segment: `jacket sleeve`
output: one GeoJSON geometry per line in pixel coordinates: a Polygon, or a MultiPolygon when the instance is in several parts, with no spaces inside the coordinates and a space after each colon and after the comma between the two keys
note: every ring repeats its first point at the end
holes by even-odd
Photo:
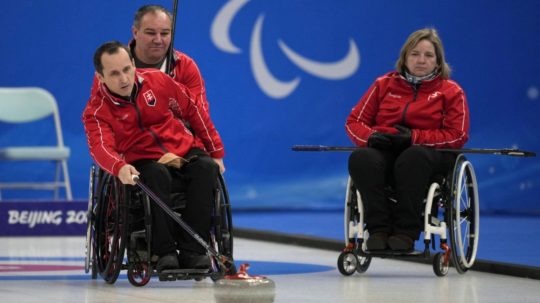
{"type": "Polygon", "coordinates": [[[121,155],[116,152],[114,135],[110,126],[105,120],[101,118],[100,111],[104,111],[104,106],[103,101],[91,98],[83,112],[82,119],[87,139],[90,154],[97,165],[112,175],[117,176],[121,167],[127,164],[121,155]]]}
{"type": "Polygon", "coordinates": [[[209,106],[206,94],[205,83],[201,73],[197,65],[193,59],[186,55],[181,53],[177,52],[177,55],[181,58],[180,63],[176,67],[175,76],[175,80],[180,83],[187,87],[192,93],[198,103],[199,107],[208,112],[209,110],[209,106]]]}
{"type": "Polygon", "coordinates": [[[354,144],[360,147],[363,147],[367,146],[367,141],[369,137],[374,131],[371,126],[375,124],[375,119],[379,104],[379,98],[378,98],[380,87],[378,86],[378,82],[375,82],[363,96],[352,110],[346,121],[345,127],[347,134],[354,144]]]}
{"type": "Polygon", "coordinates": [[[220,137],[207,111],[202,108],[201,104],[187,87],[175,81],[170,80],[174,83],[173,87],[176,89],[178,105],[171,108],[174,115],[189,122],[195,133],[195,136],[201,139],[207,152],[214,158],[224,158],[224,147],[220,137]]]}
{"type": "Polygon", "coordinates": [[[467,141],[469,136],[469,111],[466,97],[463,90],[459,86],[455,85],[450,90],[448,94],[445,94],[444,103],[444,117],[442,123],[441,129],[431,130],[412,129],[412,143],[421,145],[430,146],[436,148],[462,148],[467,141]]]}

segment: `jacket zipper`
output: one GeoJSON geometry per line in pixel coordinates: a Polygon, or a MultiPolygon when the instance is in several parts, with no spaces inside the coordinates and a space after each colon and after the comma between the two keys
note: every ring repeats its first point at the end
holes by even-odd
{"type": "Polygon", "coordinates": [[[411,85],[413,89],[414,92],[412,101],[408,102],[405,107],[402,114],[401,125],[406,125],[405,122],[406,113],[410,104],[416,100],[418,91],[418,87],[414,85],[411,85]]]}
{"type": "Polygon", "coordinates": [[[159,138],[152,130],[144,128],[143,124],[142,126],[142,121],[141,114],[136,104],[136,102],[131,102],[131,103],[134,107],[137,114],[138,125],[139,127],[142,132],[147,131],[150,133],[158,145],[165,153],[169,152],[163,145],[160,141],[159,138]]]}

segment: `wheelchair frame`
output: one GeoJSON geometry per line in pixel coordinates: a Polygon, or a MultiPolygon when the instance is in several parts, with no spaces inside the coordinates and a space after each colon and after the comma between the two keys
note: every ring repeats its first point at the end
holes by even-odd
{"type": "MultiPolygon", "coordinates": [[[[366,272],[370,265],[372,257],[392,258],[409,257],[417,257],[430,258],[430,245],[435,249],[435,235],[440,236],[440,247],[443,252],[437,252],[433,258],[433,270],[438,277],[444,276],[448,273],[451,260],[458,273],[463,274],[473,266],[476,258],[479,236],[479,205],[478,188],[475,173],[471,162],[466,159],[463,153],[491,154],[524,157],[535,157],[537,153],[513,149],[437,149],[440,151],[453,152],[457,154],[453,170],[441,181],[433,182],[429,188],[425,201],[424,216],[424,251],[415,251],[408,253],[389,251],[368,251],[364,241],[370,234],[364,229],[363,206],[360,194],[349,179],[346,192],[344,220],[345,246],[338,258],[337,266],[341,274],[348,276],[356,272],[361,273],[366,272]],[[449,235],[450,243],[447,242],[449,235]]],[[[319,145],[294,145],[292,151],[354,151],[360,147],[339,147],[319,145]]]]}
{"type": "Polygon", "coordinates": [[[367,251],[365,241],[370,234],[364,229],[363,206],[360,194],[356,189],[349,177],[345,202],[345,247],[338,259],[338,269],[344,275],[351,275],[356,271],[360,273],[367,271],[371,262],[372,257],[390,258],[395,257],[416,257],[431,258],[430,244],[435,249],[435,235],[440,236],[440,247],[443,252],[437,252],[433,259],[433,270],[437,276],[447,275],[451,260],[459,273],[464,273],[474,264],[479,240],[479,202],[476,178],[473,167],[463,154],[459,154],[456,159],[454,169],[441,181],[433,182],[430,186],[425,200],[424,215],[424,250],[410,252],[378,251],[367,251]]]}
{"type": "MultiPolygon", "coordinates": [[[[131,188],[123,184],[115,177],[92,165],[90,172],[87,233],[86,238],[85,273],[91,272],[92,279],[96,279],[98,274],[109,284],[115,283],[122,269],[127,269],[127,276],[130,283],[135,286],[144,286],[149,282],[152,276],[158,276],[160,281],[186,280],[190,279],[201,280],[208,276],[214,281],[221,278],[227,273],[232,273],[236,272],[233,260],[233,242],[231,209],[228,194],[223,177],[219,175],[214,204],[214,211],[212,215],[212,229],[210,233],[210,243],[205,247],[212,262],[212,270],[190,269],[166,270],[158,274],[153,268],[157,260],[153,259],[150,246],[152,233],[150,206],[151,201],[147,193],[137,188],[131,188]],[[141,212],[141,203],[143,216],[136,216],[135,211],[141,212]],[[127,250],[127,259],[123,258],[127,250]],[[139,228],[144,225],[144,229],[139,228]]],[[[180,215],[166,205],[165,211],[176,221],[180,219],[180,215]]]]}

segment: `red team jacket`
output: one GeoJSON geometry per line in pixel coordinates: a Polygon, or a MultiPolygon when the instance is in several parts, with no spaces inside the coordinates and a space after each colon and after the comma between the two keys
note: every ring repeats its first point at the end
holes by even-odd
{"type": "Polygon", "coordinates": [[[422,82],[417,91],[401,76],[396,72],[390,72],[375,81],[353,109],[346,122],[346,131],[353,142],[358,146],[363,147],[367,146],[367,141],[370,135],[376,131],[386,133],[394,133],[398,131],[392,126],[399,124],[412,129],[412,144],[421,145],[437,148],[462,148],[468,139],[469,123],[469,113],[466,98],[463,90],[456,82],[438,77],[432,80],[422,82]]]}
{"type": "MultiPolygon", "coordinates": [[[[209,107],[206,95],[205,84],[204,80],[197,65],[193,59],[187,55],[177,50],[175,50],[173,58],[173,68],[170,76],[175,80],[188,88],[204,110],[208,111],[209,107]]],[[[91,92],[92,93],[97,89],[99,82],[95,76],[94,77],[91,92]]],[[[129,44],[129,46],[132,51],[135,46],[135,42],[133,39],[129,44]]],[[[165,73],[166,59],[162,65],[160,70],[165,73]]]]}
{"type": "MultiPolygon", "coordinates": [[[[170,75],[173,79],[185,86],[190,90],[194,98],[198,103],[199,107],[208,112],[209,110],[209,106],[206,94],[205,83],[201,73],[197,65],[193,59],[184,53],[174,49],[173,66],[170,75]]],[[[92,93],[98,88],[99,84],[98,78],[94,76],[91,92],[92,93]]],[[[134,51],[136,40],[131,40],[129,43],[129,47],[132,53],[134,53],[134,51]]],[[[159,70],[165,72],[167,60],[164,60],[159,70]]],[[[197,137],[198,144],[202,145],[202,141],[197,137]]]]}
{"type": "Polygon", "coordinates": [[[174,58],[174,67],[172,71],[173,74],[171,75],[177,82],[181,83],[187,87],[193,94],[199,102],[204,110],[208,112],[208,107],[209,107],[206,95],[205,84],[199,69],[197,65],[193,59],[187,55],[175,49],[174,58]]]}
{"type": "Polygon", "coordinates": [[[224,148],[218,133],[213,124],[207,111],[202,108],[199,102],[187,88],[160,71],[155,69],[138,69],[136,73],[136,83],[138,91],[134,103],[113,96],[105,85],[98,83],[92,91],[91,96],[83,112],[82,118],[86,133],[91,156],[99,166],[116,176],[123,165],[142,159],[159,159],[163,154],[170,152],[182,157],[193,147],[203,148],[214,158],[222,158],[224,154],[224,148]],[[200,141],[195,141],[193,135],[185,126],[182,119],[189,122],[200,141]]]}

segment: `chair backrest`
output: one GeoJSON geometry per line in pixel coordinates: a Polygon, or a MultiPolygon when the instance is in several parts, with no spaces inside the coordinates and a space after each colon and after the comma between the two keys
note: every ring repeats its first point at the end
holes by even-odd
{"type": "Polygon", "coordinates": [[[54,97],[47,91],[41,88],[33,87],[24,87],[22,88],[0,88],[0,121],[12,123],[23,123],[41,119],[50,115],[57,111],[57,106],[54,97]]]}
{"type": "Polygon", "coordinates": [[[35,87],[14,87],[12,88],[0,88],[0,121],[8,123],[26,123],[42,119],[47,117],[53,115],[57,140],[59,146],[64,146],[57,103],[53,95],[43,88],[35,87]]]}

